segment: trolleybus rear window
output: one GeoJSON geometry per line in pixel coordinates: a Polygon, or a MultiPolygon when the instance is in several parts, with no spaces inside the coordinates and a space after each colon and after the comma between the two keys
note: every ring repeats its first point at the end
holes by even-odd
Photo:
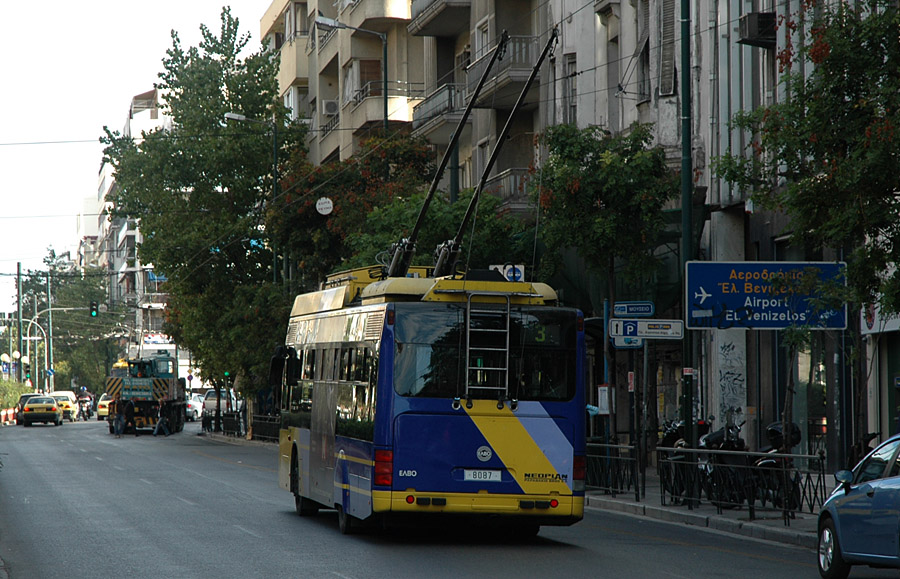
{"type": "MultiPolygon", "coordinates": [[[[408,304],[396,304],[394,376],[394,390],[401,395],[425,397],[464,397],[467,357],[466,309],[464,304],[408,304]]],[[[509,326],[508,397],[520,400],[570,400],[575,394],[576,310],[559,308],[514,307],[511,312],[509,326]]],[[[505,367],[506,345],[505,314],[490,320],[473,321],[473,326],[481,325],[481,329],[502,329],[496,332],[468,332],[472,347],[469,352],[469,367],[483,366],[487,368],[505,367]]],[[[470,391],[473,378],[470,373],[470,391]]]]}

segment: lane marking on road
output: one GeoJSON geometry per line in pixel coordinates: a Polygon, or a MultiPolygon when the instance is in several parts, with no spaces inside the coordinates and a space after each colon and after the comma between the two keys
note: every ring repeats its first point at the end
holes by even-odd
{"type": "Polygon", "coordinates": [[[152,486],[154,483],[151,482],[151,481],[141,478],[140,477],[140,481],[152,486]]]}
{"type": "Polygon", "coordinates": [[[115,469],[121,471],[127,470],[123,467],[119,466],[114,466],[115,469]]]}
{"type": "Polygon", "coordinates": [[[234,525],[234,527],[243,532],[256,538],[260,539],[264,538],[262,536],[247,529],[239,525],[234,525]]]}
{"type": "Polygon", "coordinates": [[[99,461],[103,461],[104,459],[103,457],[99,456],[95,456],[94,458],[99,461]]]}
{"type": "Polygon", "coordinates": [[[193,506],[197,506],[197,503],[190,501],[181,497],[175,497],[179,500],[189,505],[193,506]]]}

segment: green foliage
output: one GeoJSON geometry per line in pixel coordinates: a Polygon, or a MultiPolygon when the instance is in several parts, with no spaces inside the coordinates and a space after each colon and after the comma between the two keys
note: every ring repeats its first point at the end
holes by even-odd
{"type": "MultiPolygon", "coordinates": [[[[431,154],[424,141],[406,136],[387,138],[377,137],[363,141],[360,154],[348,160],[315,167],[310,164],[303,151],[296,151],[284,173],[281,183],[282,194],[267,214],[266,228],[271,232],[279,247],[284,248],[298,266],[301,288],[314,289],[331,271],[348,268],[348,257],[357,246],[348,246],[348,240],[369,227],[366,222],[370,211],[390,203],[395,199],[405,199],[419,191],[430,181],[434,171],[431,154]],[[334,205],[333,212],[327,216],[317,213],[316,202],[323,197],[330,198],[334,205]]],[[[392,230],[395,237],[385,245],[373,249],[386,249],[396,238],[401,224],[395,223],[392,230]]]]}
{"type": "Polygon", "coordinates": [[[802,36],[800,49],[788,44],[777,56],[784,74],[781,83],[788,97],[782,102],[737,115],[733,120],[734,126],[752,133],[753,139],[746,151],[730,151],[713,165],[723,179],[754,192],[753,200],[768,208],[782,210],[790,217],[794,236],[810,250],[842,249],[848,265],[848,283],[856,303],[881,301],[884,311],[900,312],[900,272],[892,266],[900,261],[900,228],[898,224],[900,173],[896,170],[900,120],[900,19],[895,3],[884,0],[866,0],[855,3],[819,4],[785,20],[784,26],[802,36]]]}
{"type": "Polygon", "coordinates": [[[34,390],[21,383],[11,380],[0,380],[0,409],[6,409],[13,408],[17,403],[21,394],[34,390]]]}
{"type": "MultiPolygon", "coordinates": [[[[518,219],[497,213],[501,200],[494,196],[484,193],[480,199],[474,227],[470,227],[464,240],[461,261],[471,268],[485,268],[492,264],[516,263],[529,262],[533,242],[532,238],[524,239],[525,225],[518,219]],[[474,239],[470,234],[474,230],[474,239]]],[[[348,243],[354,254],[345,265],[349,267],[357,267],[390,261],[385,251],[400,238],[410,234],[425,199],[425,193],[416,193],[409,196],[396,196],[390,203],[372,210],[358,233],[349,236],[348,243]]],[[[454,237],[469,205],[473,191],[469,190],[462,193],[456,203],[452,205],[442,196],[438,196],[432,201],[418,237],[418,249],[413,260],[414,265],[434,265],[434,250],[438,244],[454,237]]]]}
{"type": "Polygon", "coordinates": [[[634,279],[644,274],[656,264],[653,253],[664,225],[662,207],[679,193],[676,177],[667,167],[664,152],[660,147],[650,148],[652,138],[649,125],[635,124],[626,134],[612,135],[596,126],[579,129],[573,125],[558,125],[549,128],[543,138],[550,154],[547,162],[530,184],[536,190],[536,202],[540,204],[543,222],[541,230],[542,237],[549,248],[558,251],[574,246],[594,273],[607,273],[612,260],[621,260],[627,278],[634,279]]]}
{"type": "Polygon", "coordinates": [[[239,34],[239,24],[225,7],[218,37],[203,26],[200,45],[185,50],[174,32],[157,88],[163,92],[171,125],[142,135],[140,140],[106,130],[105,161],[113,165],[118,186],[107,201],[114,203],[113,215],[138,220],[144,241],[139,248],[140,259],[168,277],[167,289],[171,300],[166,332],[191,351],[197,364],[209,376],[221,376],[226,367],[258,385],[262,362],[283,338],[289,297],[273,284],[273,240],[265,233],[263,208],[273,200],[273,142],[277,145],[279,162],[304,141],[305,127],[287,122],[287,112],[278,102],[276,52],[258,52],[239,58],[250,37],[239,34]],[[227,112],[240,113],[252,121],[224,121],[227,112]]]}

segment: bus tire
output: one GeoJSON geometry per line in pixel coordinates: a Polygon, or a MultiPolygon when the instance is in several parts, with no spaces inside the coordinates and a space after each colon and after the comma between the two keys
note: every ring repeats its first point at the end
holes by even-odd
{"type": "Polygon", "coordinates": [[[299,516],[312,516],[318,514],[319,507],[317,503],[298,494],[295,494],[295,508],[299,516]]]}
{"type": "Polygon", "coordinates": [[[344,510],[342,506],[337,505],[339,527],[341,534],[348,535],[356,533],[356,528],[358,524],[356,520],[344,510]]]}

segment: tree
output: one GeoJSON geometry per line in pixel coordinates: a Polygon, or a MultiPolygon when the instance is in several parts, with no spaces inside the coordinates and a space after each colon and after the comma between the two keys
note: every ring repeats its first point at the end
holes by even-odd
{"type": "MultiPolygon", "coordinates": [[[[862,304],[878,304],[886,315],[900,311],[900,227],[900,196],[900,174],[897,170],[900,117],[900,20],[895,2],[884,0],[865,0],[853,3],[802,4],[801,11],[780,22],[788,31],[788,43],[778,54],[784,99],[775,104],[736,114],[732,124],[754,136],[746,151],[731,151],[715,162],[716,172],[727,181],[752,192],[754,201],[766,208],[784,212],[790,219],[790,233],[811,252],[840,251],[847,264],[847,295],[832,291],[831,298],[850,301],[852,313],[862,304]]],[[[862,395],[867,373],[861,357],[861,337],[858,331],[851,358],[857,360],[858,401],[862,395]]],[[[861,412],[856,418],[857,434],[861,434],[864,424],[861,412]]]]}
{"type": "Polygon", "coordinates": [[[175,31],[156,87],[166,99],[162,111],[171,117],[171,126],[144,133],[138,140],[106,129],[104,160],[114,167],[117,186],[108,201],[114,203],[113,215],[139,220],[144,242],[138,248],[140,258],[167,276],[170,299],[167,332],[190,351],[207,376],[220,376],[227,370],[251,382],[263,375],[269,352],[283,340],[290,297],[280,293],[273,279],[273,239],[266,233],[264,209],[273,202],[273,138],[277,134],[278,160],[287,159],[287,152],[300,146],[306,133],[302,125],[288,122],[287,112],[278,102],[275,52],[255,52],[240,58],[250,36],[239,34],[239,23],[226,7],[221,13],[221,29],[218,37],[202,25],[200,46],[184,50],[175,31]],[[227,112],[239,113],[256,122],[224,122],[227,112]]]}
{"type": "MultiPolygon", "coordinates": [[[[423,140],[402,135],[390,138],[376,137],[363,141],[359,154],[350,159],[321,166],[311,166],[303,150],[295,150],[281,183],[282,194],[267,214],[266,228],[271,231],[277,245],[284,248],[298,266],[299,287],[313,290],[331,272],[349,267],[351,263],[359,263],[359,259],[349,261],[354,250],[347,241],[368,231],[367,219],[370,212],[397,199],[407,199],[429,183],[434,171],[431,153],[423,140]],[[324,196],[333,202],[333,213],[321,215],[316,208],[317,201],[324,196]]],[[[402,224],[394,224],[393,240],[376,249],[386,249],[395,240],[402,224]]],[[[356,246],[356,250],[370,255],[369,248],[356,246]]]]}
{"type": "MultiPolygon", "coordinates": [[[[549,128],[543,138],[550,156],[531,183],[539,185],[536,199],[544,216],[542,238],[552,251],[574,246],[590,270],[606,279],[608,300],[615,302],[616,264],[620,263],[625,279],[639,279],[657,264],[654,254],[664,223],[663,207],[679,193],[676,175],[668,169],[663,148],[650,146],[652,136],[648,125],[634,124],[627,133],[613,135],[597,126],[579,129],[573,125],[558,125],[549,128]]],[[[607,342],[604,346],[609,368],[615,368],[612,352],[607,342]]]]}

